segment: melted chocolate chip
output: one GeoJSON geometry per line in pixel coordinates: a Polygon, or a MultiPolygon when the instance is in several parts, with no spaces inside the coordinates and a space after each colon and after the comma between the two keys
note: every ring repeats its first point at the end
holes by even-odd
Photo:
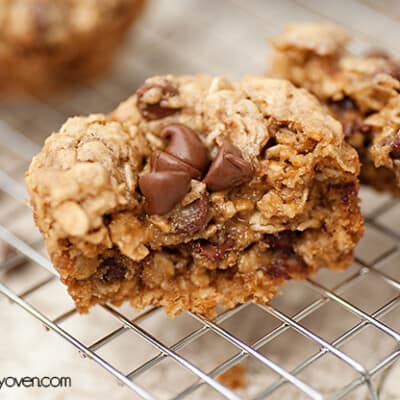
{"type": "Polygon", "coordinates": [[[254,169],[252,165],[249,161],[243,159],[240,150],[227,141],[225,141],[221,147],[204,180],[210,191],[217,191],[230,189],[250,181],[254,175],[254,169]]]}
{"type": "Polygon", "coordinates": [[[358,107],[356,103],[350,98],[348,97],[344,97],[343,99],[336,101],[331,101],[329,102],[329,106],[335,114],[339,117],[341,117],[346,113],[350,111],[354,111],[354,112],[358,111],[358,107]]]}
{"type": "Polygon", "coordinates": [[[303,276],[309,272],[310,268],[301,257],[294,253],[286,254],[282,252],[282,256],[275,259],[271,261],[272,262],[267,265],[259,267],[264,273],[272,278],[282,278],[289,279],[295,276],[303,276]]]}
{"type": "Polygon", "coordinates": [[[194,179],[200,179],[201,175],[200,171],[176,157],[168,153],[157,150],[152,155],[151,159],[151,163],[152,171],[156,172],[161,171],[182,171],[187,173],[194,179]]]}
{"type": "Polygon", "coordinates": [[[207,167],[209,163],[209,159],[207,149],[200,139],[196,132],[190,128],[182,124],[171,124],[164,128],[161,133],[161,137],[169,139],[171,140],[166,148],[165,152],[170,154],[190,165],[202,173],[207,167]]]}
{"type": "Polygon", "coordinates": [[[287,230],[289,231],[283,231],[277,234],[271,235],[267,235],[266,234],[265,239],[271,249],[276,250],[283,250],[288,252],[292,251],[293,244],[297,237],[299,233],[296,231],[291,231],[287,230]]]}
{"type": "Polygon", "coordinates": [[[197,232],[203,228],[207,222],[208,218],[209,204],[208,194],[204,194],[201,198],[195,201],[187,206],[183,208],[174,216],[173,220],[173,224],[175,227],[175,233],[181,233],[191,235],[197,232]]]}
{"type": "Polygon", "coordinates": [[[112,282],[123,279],[124,278],[127,271],[127,267],[113,258],[111,257],[105,259],[101,261],[98,268],[104,271],[103,276],[103,280],[107,282],[112,282]]]}
{"type": "Polygon", "coordinates": [[[356,103],[349,97],[345,97],[338,101],[331,101],[329,105],[331,109],[335,114],[337,118],[341,121],[343,127],[343,131],[346,138],[351,138],[355,133],[359,132],[367,134],[371,132],[371,127],[364,123],[363,117],[356,103]]]}
{"type": "Polygon", "coordinates": [[[190,176],[188,173],[180,171],[163,171],[159,172],[150,172],[140,177],[139,182],[139,186],[142,193],[145,197],[145,211],[151,215],[155,214],[162,215],[167,213],[173,209],[177,203],[181,201],[188,191],[190,187],[190,176]]]}
{"type": "Polygon", "coordinates": [[[288,265],[286,261],[286,260],[279,259],[274,261],[266,267],[261,268],[265,273],[266,274],[272,278],[279,278],[284,277],[282,278],[288,279],[289,278],[288,269],[288,265]]]}
{"type": "Polygon", "coordinates": [[[397,133],[397,135],[393,140],[391,144],[391,149],[389,154],[392,159],[400,159],[400,129],[397,133]]]}
{"type": "Polygon", "coordinates": [[[139,88],[136,92],[137,100],[137,107],[141,114],[143,118],[149,121],[161,119],[176,113],[181,110],[178,108],[172,108],[166,107],[161,103],[164,101],[179,94],[178,90],[170,81],[166,81],[162,84],[154,83],[146,83],[139,88]],[[155,103],[149,103],[144,101],[143,98],[146,92],[151,89],[159,89],[161,92],[161,98],[155,103]]]}
{"type": "Polygon", "coordinates": [[[231,250],[234,246],[234,241],[229,238],[221,245],[213,244],[202,241],[190,242],[190,246],[193,251],[205,257],[212,262],[221,261],[224,257],[227,252],[231,250]]]}
{"type": "Polygon", "coordinates": [[[364,123],[362,118],[357,111],[349,111],[344,113],[341,119],[345,138],[349,138],[357,132],[366,133],[370,133],[371,127],[364,123]]]}

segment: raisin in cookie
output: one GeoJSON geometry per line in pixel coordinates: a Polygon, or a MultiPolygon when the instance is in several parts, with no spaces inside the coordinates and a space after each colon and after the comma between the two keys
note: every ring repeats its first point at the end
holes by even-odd
{"type": "Polygon", "coordinates": [[[338,269],[346,267],[353,259],[352,252],[362,233],[363,225],[358,196],[359,163],[356,151],[344,141],[341,125],[307,92],[285,81],[251,77],[236,83],[203,75],[178,77],[170,76],[149,78],[138,91],[109,115],[98,114],[69,119],[58,132],[48,138],[42,151],[33,159],[26,178],[36,223],[45,237],[50,256],[80,311],[85,313],[93,304],[109,302],[118,304],[127,299],[138,309],[151,304],[162,305],[170,316],[189,310],[210,316],[214,315],[218,304],[228,307],[248,301],[267,303],[288,278],[305,278],[322,266],[338,269]]]}
{"type": "Polygon", "coordinates": [[[145,1],[141,0],[2,0],[0,4],[0,33],[1,37],[0,54],[0,92],[28,91],[37,94],[47,93],[80,81],[91,79],[103,71],[108,66],[131,23],[142,11],[145,1]]]}
{"type": "Polygon", "coordinates": [[[292,24],[272,42],[276,50],[270,75],[290,80],[296,85],[308,89],[327,105],[334,115],[342,122],[346,140],[358,150],[362,164],[360,180],[380,190],[386,190],[400,196],[399,161],[400,155],[396,149],[400,140],[400,132],[392,122],[391,117],[400,112],[400,80],[400,64],[382,51],[372,51],[366,55],[356,56],[345,49],[350,37],[345,30],[335,25],[327,23],[292,24]],[[379,116],[375,118],[370,115],[381,112],[379,116]]]}

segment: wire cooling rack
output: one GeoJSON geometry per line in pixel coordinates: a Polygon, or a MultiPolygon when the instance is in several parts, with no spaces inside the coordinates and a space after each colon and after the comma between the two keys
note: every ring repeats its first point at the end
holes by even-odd
{"type": "MultiPolygon", "coordinates": [[[[308,281],[291,283],[283,288],[283,295],[274,299],[269,305],[246,304],[221,313],[212,321],[191,313],[185,313],[190,329],[182,329],[178,319],[168,322],[159,308],[150,308],[135,314],[126,307],[116,308],[107,305],[96,307],[99,313],[115,320],[118,326],[105,332],[99,329],[89,343],[69,330],[68,321],[76,317],[82,325],[88,316],[79,316],[71,303],[51,311],[32,300],[38,292],[46,297],[58,278],[43,249],[41,238],[33,226],[23,183],[23,174],[33,154],[37,153],[46,134],[56,129],[69,115],[108,111],[133,92],[147,76],[164,73],[187,73],[206,72],[235,78],[247,73],[261,74],[266,68],[268,50],[264,40],[278,33],[287,22],[328,19],[340,22],[355,34],[352,51],[358,52],[370,46],[386,47],[399,55],[400,43],[392,41],[400,27],[400,11],[395,2],[351,1],[320,2],[316,0],[276,1],[253,0],[247,1],[161,0],[150,2],[148,12],[135,27],[127,45],[108,79],[89,85],[64,97],[43,100],[27,96],[22,99],[1,101],[0,113],[0,293],[74,346],[84,355],[97,363],[132,391],[132,398],[154,399],[219,398],[237,399],[292,398],[379,398],[388,373],[399,358],[400,253],[398,244],[400,236],[400,203],[386,195],[363,189],[363,206],[366,217],[366,233],[356,252],[356,261],[347,271],[340,273],[322,271],[308,281]],[[101,352],[104,348],[113,344],[127,332],[148,345],[151,351],[142,350],[143,360],[123,368],[101,352]],[[161,380],[170,380],[172,390],[160,394],[156,384],[147,384],[142,377],[151,375],[159,366],[167,361],[190,376],[186,378],[174,373],[161,375],[161,380]],[[248,387],[236,390],[222,385],[217,377],[237,364],[243,365],[248,375],[248,387]],[[161,330],[151,330],[146,323],[154,319],[175,332],[174,341],[165,339],[161,330]],[[18,287],[12,278],[17,275],[33,277],[18,287]],[[208,352],[204,358],[215,363],[206,364],[193,355],[208,352]],[[36,272],[28,275],[27,268],[33,266],[36,272]],[[188,351],[197,345],[201,352],[188,351]]],[[[67,296],[59,289],[57,297],[67,296]]],[[[120,354],[129,350],[118,348],[120,354]]]]}

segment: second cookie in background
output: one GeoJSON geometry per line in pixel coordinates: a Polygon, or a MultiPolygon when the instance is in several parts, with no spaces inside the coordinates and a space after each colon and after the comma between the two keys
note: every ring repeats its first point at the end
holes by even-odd
{"type": "Polygon", "coordinates": [[[290,80],[297,86],[306,88],[328,106],[334,116],[342,122],[346,140],[357,149],[362,165],[360,178],[362,183],[368,184],[379,190],[386,190],[400,197],[400,64],[383,51],[372,51],[363,55],[354,55],[345,48],[351,38],[343,28],[330,23],[306,23],[289,25],[284,32],[272,41],[275,51],[269,75],[290,80]]]}
{"type": "Polygon", "coordinates": [[[1,37],[0,56],[0,96],[5,93],[28,92],[38,95],[47,94],[96,77],[108,68],[132,23],[143,11],[146,0],[82,0],[78,1],[62,0],[1,0],[0,5],[0,33],[1,37]]]}

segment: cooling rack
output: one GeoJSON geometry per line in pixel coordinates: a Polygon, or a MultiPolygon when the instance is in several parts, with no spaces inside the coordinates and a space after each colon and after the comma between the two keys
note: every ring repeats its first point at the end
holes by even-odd
{"type": "MultiPolygon", "coordinates": [[[[158,0],[150,2],[148,11],[136,27],[108,79],[89,85],[62,98],[42,99],[27,96],[17,100],[2,100],[0,107],[0,293],[27,312],[50,330],[55,332],[131,390],[132,398],[155,399],[217,398],[240,399],[288,398],[337,399],[349,397],[378,399],[388,373],[398,362],[400,354],[400,296],[399,241],[400,203],[386,195],[362,189],[363,207],[366,218],[366,233],[357,250],[355,263],[343,273],[322,271],[307,281],[290,283],[283,290],[283,294],[267,305],[246,304],[220,313],[213,321],[191,313],[184,314],[190,329],[181,329],[178,319],[167,322],[161,309],[154,307],[137,314],[125,307],[98,306],[97,312],[115,320],[116,326],[108,331],[99,330],[89,343],[68,328],[68,321],[74,317],[83,322],[86,316],[79,316],[71,303],[51,312],[31,300],[38,292],[45,296],[58,277],[47,257],[40,236],[33,226],[23,183],[23,174],[31,158],[38,150],[46,134],[57,128],[69,115],[108,111],[133,92],[147,76],[171,72],[178,74],[202,72],[227,75],[233,78],[249,73],[260,74],[266,69],[268,49],[263,40],[277,34],[287,22],[328,19],[340,22],[355,34],[352,51],[359,52],[366,48],[380,46],[400,55],[400,43],[392,41],[399,28],[400,9],[395,2],[353,1],[320,2],[316,0],[276,1],[195,0],[185,1],[158,0]],[[140,361],[122,368],[102,353],[102,349],[113,344],[127,333],[147,344],[150,349],[140,361]],[[155,384],[149,384],[141,377],[150,375],[165,361],[191,376],[184,379],[173,372],[167,376],[172,382],[172,391],[160,393],[155,384]],[[249,376],[247,388],[235,390],[222,384],[218,377],[236,364],[244,366],[249,376]],[[149,329],[150,319],[175,330],[174,340],[166,340],[161,330],[149,329]],[[35,267],[34,278],[18,287],[13,280],[14,274],[28,274],[25,269],[35,267]],[[189,350],[197,346],[213,363],[206,365],[189,350]],[[330,370],[330,384],[318,380],[322,370],[330,370]],[[289,363],[286,358],[288,353],[297,355],[289,363]],[[258,378],[257,385],[251,379],[252,370],[258,378]]],[[[58,296],[66,296],[63,291],[58,291],[58,296]]]]}

